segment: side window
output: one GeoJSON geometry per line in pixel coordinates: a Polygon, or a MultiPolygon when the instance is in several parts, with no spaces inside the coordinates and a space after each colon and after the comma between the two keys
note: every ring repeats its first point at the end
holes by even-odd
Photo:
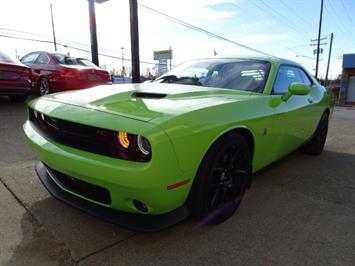
{"type": "Polygon", "coordinates": [[[37,64],[48,64],[50,60],[49,59],[46,55],[41,53],[37,58],[34,63],[37,64]]]}
{"type": "Polygon", "coordinates": [[[21,59],[21,62],[25,64],[33,64],[37,57],[38,57],[38,53],[32,53],[28,55],[27,55],[21,59]]]}
{"type": "Polygon", "coordinates": [[[303,83],[309,86],[311,86],[313,83],[312,82],[306,73],[301,69],[299,69],[299,71],[303,81],[303,83]]]}
{"type": "Polygon", "coordinates": [[[276,94],[285,94],[288,90],[289,85],[294,82],[297,82],[304,83],[303,79],[299,70],[297,67],[287,66],[281,66],[278,71],[278,73],[274,83],[273,89],[273,93],[276,94]]]}

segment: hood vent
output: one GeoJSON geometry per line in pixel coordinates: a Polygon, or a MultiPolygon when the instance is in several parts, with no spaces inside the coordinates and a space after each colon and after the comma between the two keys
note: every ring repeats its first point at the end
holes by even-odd
{"type": "Polygon", "coordinates": [[[140,98],[155,99],[159,99],[163,98],[167,96],[166,94],[154,93],[138,92],[134,92],[132,95],[132,97],[136,98],[140,98]]]}

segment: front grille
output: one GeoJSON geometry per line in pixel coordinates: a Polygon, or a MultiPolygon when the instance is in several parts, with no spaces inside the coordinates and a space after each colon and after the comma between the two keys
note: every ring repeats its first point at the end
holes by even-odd
{"type": "Polygon", "coordinates": [[[94,185],[70,176],[66,175],[55,170],[47,166],[46,165],[47,170],[52,178],[57,182],[64,188],[72,192],[92,200],[103,204],[110,205],[111,203],[111,199],[110,192],[106,189],[102,187],[94,185]]]}
{"type": "Polygon", "coordinates": [[[115,134],[116,132],[109,130],[93,127],[49,117],[41,113],[35,113],[35,110],[29,109],[29,116],[30,120],[38,131],[45,137],[59,143],[72,147],[91,152],[117,158],[118,156],[118,150],[115,144],[115,134]]]}
{"type": "Polygon", "coordinates": [[[32,123],[37,131],[43,136],[48,139],[64,145],[93,153],[120,159],[142,162],[150,161],[150,156],[144,156],[143,154],[139,154],[132,144],[128,150],[123,149],[118,142],[117,137],[117,133],[116,131],[100,128],[67,121],[47,116],[42,113],[37,112],[30,108],[29,111],[29,119],[32,123]]]}

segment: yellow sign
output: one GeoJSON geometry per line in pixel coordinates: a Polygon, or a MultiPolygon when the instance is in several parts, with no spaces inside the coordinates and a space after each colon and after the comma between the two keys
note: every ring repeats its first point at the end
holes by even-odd
{"type": "Polygon", "coordinates": [[[172,59],[172,50],[163,50],[159,51],[154,51],[154,60],[167,59],[172,59]]]}

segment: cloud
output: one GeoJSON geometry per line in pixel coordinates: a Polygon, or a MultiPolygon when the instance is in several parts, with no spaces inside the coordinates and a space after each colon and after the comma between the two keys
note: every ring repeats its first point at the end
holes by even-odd
{"type": "Polygon", "coordinates": [[[289,33],[285,33],[283,34],[261,34],[249,35],[245,36],[235,39],[236,42],[242,43],[246,45],[256,44],[265,43],[276,41],[283,41],[291,39],[290,35],[289,33]]]}
{"type": "Polygon", "coordinates": [[[155,0],[140,0],[140,4],[141,3],[155,9],[167,14],[172,15],[175,17],[193,24],[195,23],[199,26],[211,25],[214,23],[222,22],[226,19],[232,18],[236,13],[228,10],[216,10],[214,6],[221,4],[236,2],[235,0],[193,0],[177,1],[155,0]]]}
{"type": "Polygon", "coordinates": [[[240,24],[240,28],[243,30],[248,30],[263,27],[266,25],[271,26],[275,24],[276,23],[273,19],[273,21],[258,21],[249,23],[245,22],[244,22],[240,24]]]}

